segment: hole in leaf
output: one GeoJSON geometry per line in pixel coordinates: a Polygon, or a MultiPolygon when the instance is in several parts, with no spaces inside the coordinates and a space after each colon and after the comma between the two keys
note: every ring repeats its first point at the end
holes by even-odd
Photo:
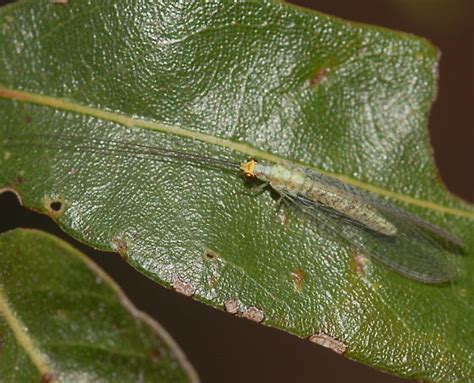
{"type": "Polygon", "coordinates": [[[63,199],[55,196],[54,198],[50,197],[45,197],[43,201],[45,207],[49,215],[54,218],[59,216],[64,212],[65,208],[65,204],[63,199]]]}
{"type": "Polygon", "coordinates": [[[51,210],[56,211],[54,212],[58,212],[60,211],[62,207],[62,203],[59,201],[54,201],[50,203],[50,206],[51,210]]]}

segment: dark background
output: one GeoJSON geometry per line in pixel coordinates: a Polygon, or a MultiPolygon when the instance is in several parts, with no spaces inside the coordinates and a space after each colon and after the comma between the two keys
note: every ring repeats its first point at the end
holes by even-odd
{"type": "MultiPolygon", "coordinates": [[[[119,257],[109,253],[97,252],[73,240],[59,230],[49,218],[22,209],[12,193],[4,193],[0,198],[0,232],[17,227],[34,227],[54,233],[72,243],[90,256],[106,270],[123,288],[132,301],[140,308],[157,319],[172,335],[181,346],[197,370],[203,382],[327,382],[405,382],[400,379],[351,361],[323,348],[277,330],[258,325],[210,308],[155,284],[134,270],[119,257]]],[[[429,126],[435,157],[441,176],[451,191],[469,201],[474,203],[473,164],[474,126],[473,122],[474,72],[474,1],[470,0],[315,0],[290,2],[344,18],[413,33],[428,38],[442,50],[440,69],[440,89],[438,98],[432,111],[429,126]]],[[[0,0],[0,5],[8,3],[0,0]]]]}

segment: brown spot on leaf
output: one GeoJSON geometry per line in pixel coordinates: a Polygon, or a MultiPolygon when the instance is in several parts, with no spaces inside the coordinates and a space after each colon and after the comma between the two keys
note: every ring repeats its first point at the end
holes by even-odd
{"type": "Polygon", "coordinates": [[[189,297],[193,296],[195,292],[195,288],[189,283],[185,282],[178,278],[177,278],[172,282],[172,286],[175,291],[179,293],[189,297]]]}
{"type": "Polygon", "coordinates": [[[239,311],[239,302],[235,299],[232,298],[224,302],[224,308],[226,312],[233,314],[237,314],[239,311]]]}
{"type": "Polygon", "coordinates": [[[264,312],[261,310],[255,307],[248,307],[241,315],[241,317],[248,319],[257,323],[261,323],[265,318],[264,312]]]}
{"type": "Polygon", "coordinates": [[[351,249],[351,253],[354,259],[355,265],[355,269],[357,274],[363,276],[365,273],[365,268],[367,264],[368,260],[361,252],[356,249],[351,249]]]}
{"type": "Polygon", "coordinates": [[[0,353],[2,353],[4,349],[4,341],[2,337],[0,335],[0,353]]]}
{"type": "Polygon", "coordinates": [[[291,273],[294,289],[298,292],[300,292],[302,290],[305,277],[305,273],[304,271],[300,269],[297,269],[291,272],[291,273]]]}
{"type": "Polygon", "coordinates": [[[18,175],[15,179],[15,181],[14,181],[16,185],[19,185],[23,184],[24,180],[24,178],[20,175],[18,175]]]}
{"type": "Polygon", "coordinates": [[[346,344],[345,344],[341,341],[334,338],[324,333],[318,333],[310,336],[308,339],[312,342],[332,350],[333,351],[341,355],[344,354],[347,348],[346,344]]]}
{"type": "Polygon", "coordinates": [[[148,354],[150,360],[156,363],[160,361],[162,357],[161,353],[160,351],[155,349],[156,350],[151,350],[148,354]]]}
{"type": "Polygon", "coordinates": [[[308,81],[308,83],[310,87],[314,87],[318,85],[326,79],[331,69],[327,68],[319,68],[314,74],[308,81]]]}
{"type": "Polygon", "coordinates": [[[47,372],[42,375],[41,383],[50,383],[57,380],[57,375],[52,372],[47,372]]]}
{"type": "Polygon", "coordinates": [[[32,117],[29,115],[28,114],[25,118],[25,123],[28,125],[30,125],[32,121],[32,117]]]}

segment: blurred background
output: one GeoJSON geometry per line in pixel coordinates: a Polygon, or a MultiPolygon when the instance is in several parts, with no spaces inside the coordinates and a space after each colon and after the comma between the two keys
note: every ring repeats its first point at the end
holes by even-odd
{"type": "MultiPolygon", "coordinates": [[[[47,217],[22,209],[12,194],[6,193],[0,196],[0,232],[17,227],[34,227],[51,232],[67,240],[86,253],[105,269],[122,287],[136,306],[154,317],[169,331],[185,352],[197,370],[203,382],[319,382],[344,382],[348,381],[379,382],[408,382],[341,357],[333,352],[280,331],[261,326],[249,321],[236,318],[156,285],[130,267],[119,257],[109,253],[97,252],[73,240],[59,230],[47,217]]],[[[442,178],[450,190],[467,201],[474,202],[474,115],[473,111],[474,89],[474,22],[474,0],[314,0],[310,1],[288,1],[293,3],[347,19],[386,27],[416,34],[427,38],[440,48],[442,55],[440,66],[440,86],[438,98],[432,110],[429,127],[436,161],[442,178]]],[[[0,0],[0,5],[8,3],[0,0]]]]}

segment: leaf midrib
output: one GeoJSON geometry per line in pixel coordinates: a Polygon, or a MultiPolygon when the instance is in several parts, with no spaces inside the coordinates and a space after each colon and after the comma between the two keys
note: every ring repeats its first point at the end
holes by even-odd
{"type": "MultiPolygon", "coordinates": [[[[53,376],[51,367],[49,366],[48,359],[35,344],[34,340],[30,338],[29,334],[25,330],[26,326],[19,320],[11,306],[2,288],[0,288],[0,318],[2,316],[12,331],[16,340],[17,340],[19,346],[23,349],[42,376],[53,376]]],[[[52,382],[57,380],[55,379],[50,381],[52,382]]]]}
{"type": "MultiPolygon", "coordinates": [[[[0,85],[0,98],[8,99],[25,102],[88,116],[115,123],[128,127],[136,127],[175,135],[227,148],[233,151],[241,153],[253,158],[258,158],[270,162],[276,163],[289,162],[280,156],[257,149],[247,144],[237,142],[203,133],[144,119],[130,117],[123,114],[83,105],[66,99],[13,89],[0,85]]],[[[311,165],[297,162],[297,165],[303,166],[314,171],[333,177],[341,181],[379,195],[395,199],[410,205],[416,206],[446,214],[474,219],[474,212],[456,208],[449,207],[429,201],[412,197],[369,184],[344,175],[328,172],[311,165]]]]}

